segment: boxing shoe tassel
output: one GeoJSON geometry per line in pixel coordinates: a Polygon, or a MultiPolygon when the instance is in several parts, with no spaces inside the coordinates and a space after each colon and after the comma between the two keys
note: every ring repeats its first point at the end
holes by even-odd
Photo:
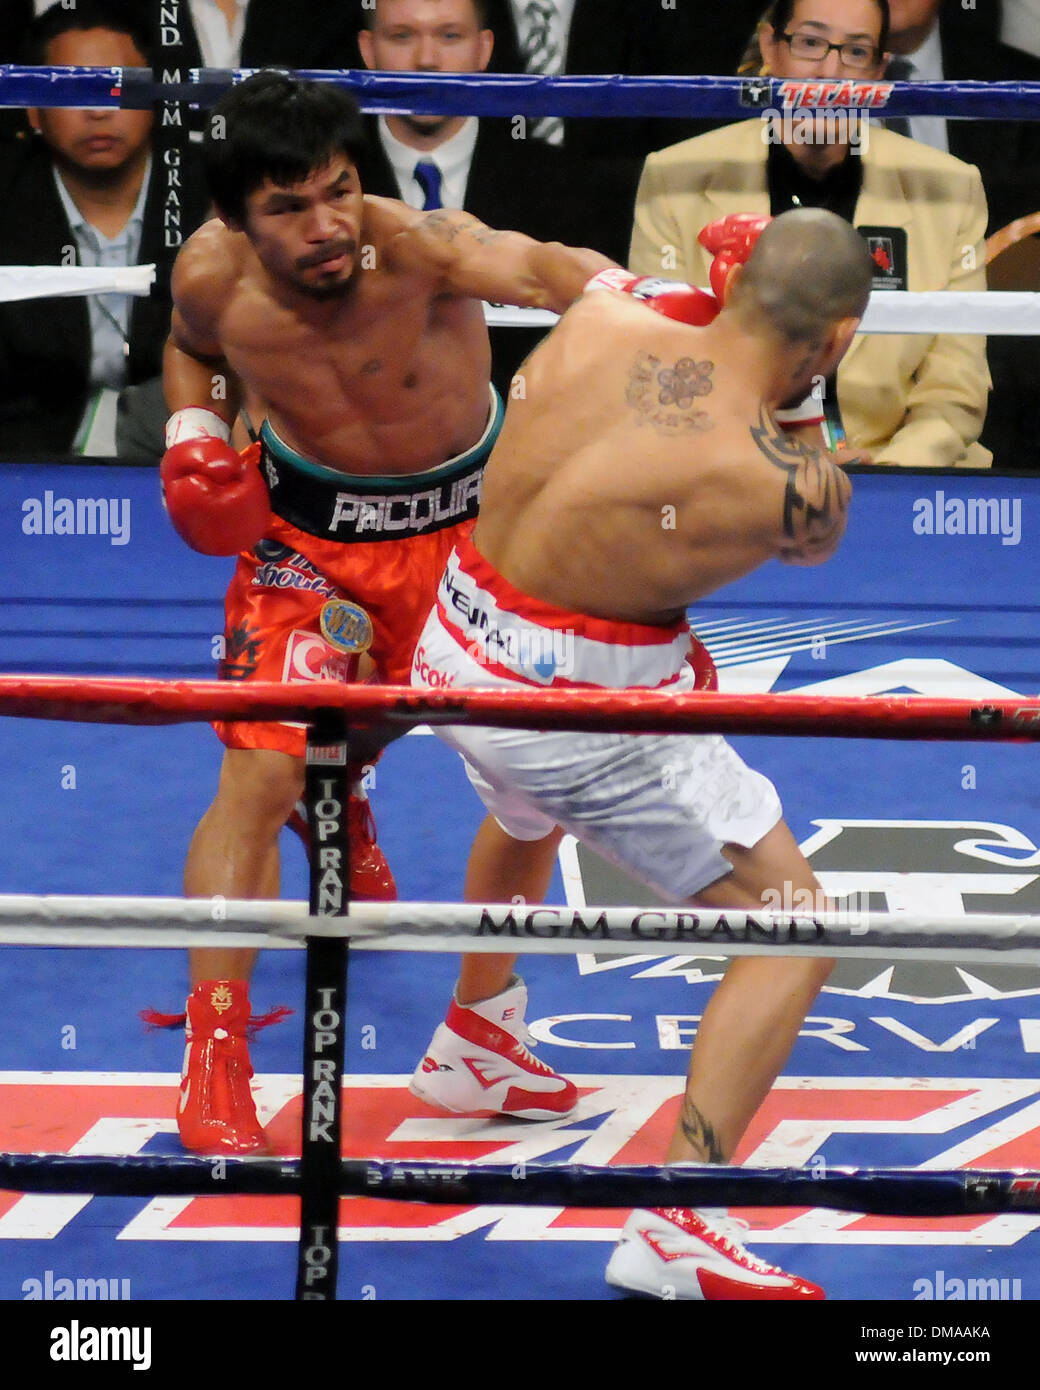
{"type": "MultiPolygon", "coordinates": [[[[139,1016],[149,1032],[161,1029],[168,1029],[183,1026],[187,1019],[186,1013],[174,1014],[166,1014],[150,1009],[139,1011],[139,1016]]],[[[260,1031],[268,1027],[281,1022],[295,1011],[285,1006],[279,1006],[263,1015],[251,1015],[246,1026],[246,1035],[250,1040],[260,1031]]]]}

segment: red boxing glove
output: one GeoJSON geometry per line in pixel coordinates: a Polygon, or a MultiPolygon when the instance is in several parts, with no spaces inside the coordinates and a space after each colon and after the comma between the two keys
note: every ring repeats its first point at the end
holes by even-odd
{"type": "Polygon", "coordinates": [[[210,556],[228,556],[253,547],[264,536],[270,521],[269,495],[256,465],[246,462],[231,445],[214,436],[191,438],[175,444],[165,452],[160,468],[164,505],[177,532],[191,548],[210,556]]]}
{"type": "Polygon", "coordinates": [[[731,214],[707,225],[699,234],[698,240],[703,247],[715,256],[709,275],[711,288],[720,301],[724,301],[725,288],[730,274],[735,266],[744,264],[748,259],[761,232],[773,218],[752,214],[731,214]]]}
{"type": "Polygon", "coordinates": [[[629,295],[646,303],[649,308],[669,318],[695,326],[704,326],[712,322],[720,310],[720,303],[712,294],[683,282],[670,281],[654,277],[639,277],[619,268],[611,268],[600,272],[585,285],[585,291],[604,289],[612,289],[629,295]]]}

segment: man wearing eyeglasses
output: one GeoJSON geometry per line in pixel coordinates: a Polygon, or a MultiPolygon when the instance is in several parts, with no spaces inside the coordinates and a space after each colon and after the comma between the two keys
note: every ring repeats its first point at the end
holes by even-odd
{"type": "MultiPolygon", "coordinates": [[[[629,264],[632,271],[707,283],[708,257],[696,241],[699,228],[727,213],[778,214],[797,206],[826,208],[852,223],[863,235],[878,268],[873,288],[918,291],[985,290],[986,201],[978,168],[883,127],[874,118],[850,119],[844,107],[814,115],[788,109],[726,127],[650,155],[641,178],[629,264]]],[[[979,444],[990,383],[983,337],[909,335],[857,337],[825,394],[829,408],[837,401],[849,446],[875,463],[916,467],[988,467],[993,456],[979,444]]],[[[776,0],[758,33],[763,74],[793,81],[875,83],[883,79],[888,59],[888,0],[776,0]]]]}

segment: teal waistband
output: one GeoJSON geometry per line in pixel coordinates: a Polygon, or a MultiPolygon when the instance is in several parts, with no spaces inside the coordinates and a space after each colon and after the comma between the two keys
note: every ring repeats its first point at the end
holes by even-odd
{"type": "Polygon", "coordinates": [[[429,469],[416,473],[397,475],[350,474],[318,464],[295,451],[278,436],[268,420],[263,421],[259,437],[266,450],[281,464],[318,482],[331,484],[341,491],[368,494],[378,493],[413,492],[419,487],[427,487],[447,481],[466,472],[487,459],[499,435],[504,417],[504,405],[495,387],[491,384],[489,416],[483,434],[471,448],[429,469]]]}

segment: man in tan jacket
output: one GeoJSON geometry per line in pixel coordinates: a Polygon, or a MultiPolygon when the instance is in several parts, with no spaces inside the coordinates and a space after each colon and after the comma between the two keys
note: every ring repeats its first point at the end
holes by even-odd
{"type": "MultiPolygon", "coordinates": [[[[778,214],[793,206],[822,206],[847,218],[865,235],[878,268],[874,289],[982,291],[986,289],[984,238],[988,212],[979,171],[973,166],[868,121],[858,127],[837,110],[816,126],[819,143],[805,143],[799,115],[744,121],[659,151],[648,158],[640,184],[630,257],[631,270],[706,284],[710,256],[696,241],[701,227],[730,212],[778,214]]],[[[990,381],[982,336],[905,334],[857,336],[837,373],[837,397],[850,445],[879,464],[918,467],[989,467],[993,456],[977,442],[984,420],[990,381]]],[[[759,37],[764,61],[770,75],[795,80],[878,81],[885,68],[883,13],[876,0],[797,0],[777,5],[759,37]]]]}

